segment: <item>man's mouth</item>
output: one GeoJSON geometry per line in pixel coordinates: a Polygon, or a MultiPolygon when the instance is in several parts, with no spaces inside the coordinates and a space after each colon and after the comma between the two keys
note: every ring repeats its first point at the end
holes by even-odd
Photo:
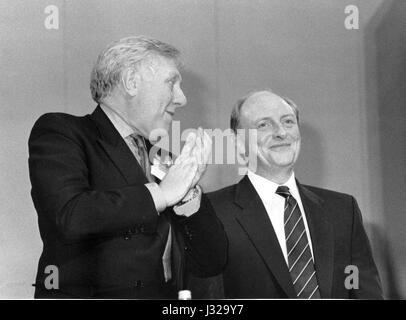
{"type": "Polygon", "coordinates": [[[270,147],[270,149],[275,150],[276,150],[284,149],[291,146],[291,144],[289,143],[285,143],[281,144],[273,145],[270,147]]]}
{"type": "Polygon", "coordinates": [[[166,110],[166,114],[167,113],[169,114],[173,117],[175,113],[174,111],[166,110]]]}

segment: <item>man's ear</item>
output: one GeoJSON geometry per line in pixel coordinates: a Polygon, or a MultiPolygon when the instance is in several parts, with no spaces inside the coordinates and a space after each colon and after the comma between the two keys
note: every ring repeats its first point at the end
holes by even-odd
{"type": "Polygon", "coordinates": [[[133,68],[130,67],[125,69],[122,74],[122,83],[123,87],[127,94],[131,96],[135,96],[137,94],[139,87],[141,77],[140,76],[139,72],[133,68]]]}

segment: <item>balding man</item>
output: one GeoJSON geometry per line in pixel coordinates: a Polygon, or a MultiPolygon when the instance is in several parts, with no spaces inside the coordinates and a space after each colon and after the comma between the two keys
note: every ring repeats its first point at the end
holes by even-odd
{"type": "Polygon", "coordinates": [[[249,94],[238,101],[233,110],[231,117],[231,127],[235,134],[238,149],[248,162],[248,174],[238,183],[208,195],[225,228],[229,241],[228,262],[223,275],[225,296],[229,298],[299,298],[303,299],[332,298],[356,298],[377,299],[382,298],[382,294],[379,276],[373,259],[369,242],[362,224],[361,215],[356,201],[352,196],[319,188],[303,185],[295,179],[294,167],[300,151],[301,139],[297,106],[290,100],[283,98],[269,91],[257,91],[249,94]],[[250,130],[257,134],[250,134],[250,139],[244,139],[248,134],[237,134],[237,130],[250,130]],[[345,280],[347,276],[360,277],[345,280]]]}

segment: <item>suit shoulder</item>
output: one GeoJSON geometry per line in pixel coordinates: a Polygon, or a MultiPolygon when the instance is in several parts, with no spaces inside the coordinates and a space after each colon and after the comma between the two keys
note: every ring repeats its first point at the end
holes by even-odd
{"type": "Polygon", "coordinates": [[[82,131],[88,124],[88,116],[76,116],[64,113],[46,113],[39,117],[35,123],[33,127],[31,132],[30,139],[49,133],[56,133],[68,135],[74,134],[74,132],[82,131]]]}
{"type": "Polygon", "coordinates": [[[324,199],[332,199],[350,201],[356,200],[355,199],[352,195],[328,189],[313,186],[305,185],[301,185],[305,188],[309,190],[324,199]]]}
{"type": "Polygon", "coordinates": [[[214,203],[223,202],[228,199],[233,199],[234,194],[235,192],[236,184],[232,184],[234,185],[227,186],[218,190],[207,193],[207,195],[211,202],[214,203]]]}
{"type": "Polygon", "coordinates": [[[224,225],[228,225],[228,221],[235,215],[232,214],[236,209],[234,202],[235,194],[236,184],[234,184],[209,193],[207,193],[208,198],[213,207],[216,214],[221,221],[224,225]]]}
{"type": "Polygon", "coordinates": [[[75,116],[70,114],[64,113],[54,112],[56,113],[46,113],[40,116],[37,120],[34,125],[34,128],[43,127],[58,127],[62,125],[66,126],[67,125],[75,125],[80,123],[86,116],[75,116]]]}

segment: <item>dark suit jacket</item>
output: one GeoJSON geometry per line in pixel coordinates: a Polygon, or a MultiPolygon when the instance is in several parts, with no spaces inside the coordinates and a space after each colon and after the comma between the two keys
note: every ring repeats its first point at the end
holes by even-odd
{"type": "Polygon", "coordinates": [[[185,276],[189,272],[202,277],[220,273],[226,261],[227,237],[207,198],[203,195],[200,210],[189,218],[177,217],[170,208],[158,215],[152,197],[144,184],[148,182],[143,171],[126,144],[99,106],[91,115],[80,117],[59,113],[44,114],[34,125],[29,140],[29,166],[33,201],[38,214],[38,222],[43,244],[36,280],[36,297],[69,297],[176,298],[176,291],[185,287],[185,276]],[[172,225],[173,236],[172,257],[173,281],[169,285],[164,283],[162,258],[169,230],[168,220],[172,225]],[[47,276],[44,272],[47,265],[56,265],[59,270],[59,290],[48,290],[43,286],[47,276]]]}
{"type": "MultiPolygon", "coordinates": [[[[239,183],[208,194],[210,200],[226,231],[229,241],[228,262],[223,275],[225,297],[230,298],[294,298],[296,295],[284,257],[272,225],[262,201],[246,175],[239,183]]],[[[382,293],[378,273],[372,255],[369,243],[362,224],[361,215],[355,199],[351,196],[318,188],[298,184],[299,191],[304,208],[311,236],[315,261],[315,267],[322,298],[382,298],[382,293]],[[349,274],[344,273],[347,265],[354,265],[358,267],[359,273],[359,290],[347,290],[344,285],[345,279],[349,274]]]]}

